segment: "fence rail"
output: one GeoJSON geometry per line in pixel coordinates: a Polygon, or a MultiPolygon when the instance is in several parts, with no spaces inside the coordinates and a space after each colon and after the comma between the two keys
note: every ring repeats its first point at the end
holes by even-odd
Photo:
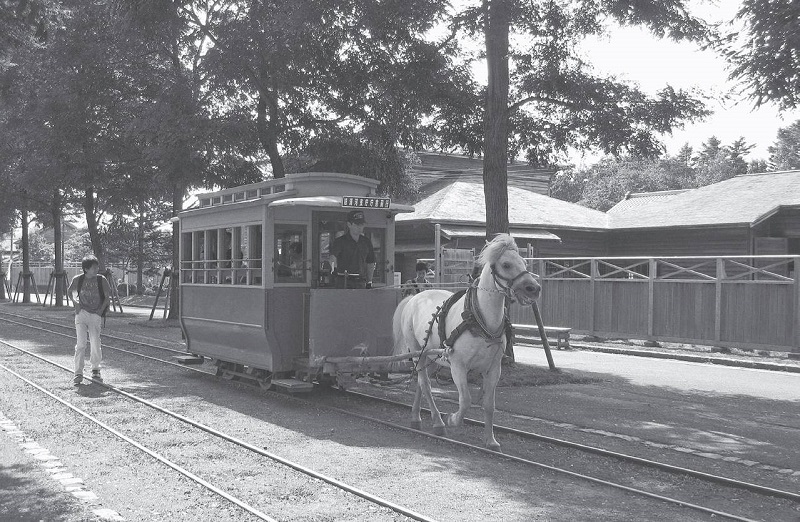
{"type": "MultiPolygon", "coordinates": [[[[55,269],[52,264],[38,263],[31,263],[30,270],[36,283],[37,289],[40,293],[46,292],[51,274],[55,269]]],[[[113,265],[108,265],[105,267],[111,269],[112,273],[112,279],[111,284],[118,284],[120,279],[131,285],[135,285],[137,277],[135,273],[126,271],[122,267],[113,265]]],[[[19,275],[22,271],[22,264],[13,264],[10,271],[6,276],[13,289],[19,281],[19,275]]],[[[64,264],[64,270],[67,275],[67,281],[71,281],[74,276],[83,272],[80,263],[76,264],[64,264]]],[[[161,275],[150,277],[145,276],[145,285],[149,282],[157,286],[161,275]]]]}
{"type": "MultiPolygon", "coordinates": [[[[575,332],[609,338],[627,338],[800,352],[800,282],[798,278],[800,256],[734,256],[718,257],[701,256],[697,257],[631,258],[527,258],[530,269],[537,274],[542,285],[541,311],[546,325],[571,327],[575,332]]],[[[513,322],[534,324],[531,309],[513,305],[511,312],[513,322]]]]}

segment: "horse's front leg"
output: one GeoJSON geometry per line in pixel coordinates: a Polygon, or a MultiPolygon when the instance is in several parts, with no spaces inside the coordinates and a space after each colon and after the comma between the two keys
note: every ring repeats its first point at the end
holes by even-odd
{"type": "Polygon", "coordinates": [[[467,370],[463,365],[451,364],[451,374],[459,394],[459,410],[455,413],[447,416],[447,424],[451,426],[460,426],[467,411],[470,407],[472,403],[470,390],[468,385],[467,370]]]}
{"type": "Polygon", "coordinates": [[[414,401],[413,401],[411,413],[411,428],[418,430],[421,430],[421,396],[422,398],[421,387],[419,381],[419,377],[418,375],[414,386],[415,390],[414,401]]]}
{"type": "MultiPolygon", "coordinates": [[[[440,413],[434,401],[432,394],[429,371],[430,368],[434,363],[430,361],[425,361],[426,365],[418,374],[418,388],[425,397],[428,403],[431,413],[434,434],[439,435],[445,435],[445,426],[440,413]]],[[[418,407],[417,417],[419,417],[419,409],[418,407]]],[[[415,396],[415,403],[417,402],[415,396]]]]}
{"type": "Polygon", "coordinates": [[[483,405],[485,420],[484,436],[485,446],[490,449],[496,451],[501,451],[500,445],[495,439],[493,431],[493,418],[495,407],[495,393],[497,384],[498,384],[501,372],[501,363],[499,359],[483,376],[483,405]]]}

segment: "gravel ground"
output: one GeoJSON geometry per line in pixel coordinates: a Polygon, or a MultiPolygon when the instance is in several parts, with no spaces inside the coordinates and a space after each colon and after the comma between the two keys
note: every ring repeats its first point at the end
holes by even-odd
{"type": "MultiPolygon", "coordinates": [[[[234,382],[220,381],[108,351],[105,355],[105,380],[152,400],[320,472],[414,509],[436,520],[555,520],[712,520],[708,516],[540,470],[534,470],[468,450],[353,419],[279,395],[234,382]]],[[[140,451],[131,448],[4,372],[0,373],[0,413],[17,423],[28,438],[49,449],[100,498],[93,506],[74,499],[6,433],[0,432],[0,450],[4,456],[0,485],[0,519],[5,520],[96,520],[95,509],[109,508],[128,520],[254,520],[216,495],[187,481],[140,451]]],[[[200,475],[209,475],[280,520],[407,520],[403,516],[356,498],[318,480],[304,478],[265,459],[215,444],[209,437],[161,418],[159,414],[135,407],[95,385],[72,388],[68,374],[35,365],[3,348],[0,357],[4,365],[32,368],[55,394],[83,404],[130,436],[142,438],[190,466],[200,475]]],[[[180,331],[172,321],[144,321],[139,315],[127,314],[109,317],[108,330],[180,343],[180,331]]],[[[2,326],[1,338],[16,342],[30,338],[29,348],[70,366],[71,343],[2,326]]],[[[514,382],[500,393],[516,403],[515,412],[537,415],[543,406],[535,388],[514,382]]],[[[604,382],[587,375],[570,375],[546,388],[576,390],[589,385],[604,386],[604,382]]],[[[69,312],[27,307],[27,312],[69,321],[69,312]]],[[[521,378],[508,371],[505,379],[521,378]]],[[[713,496],[716,488],[709,486],[706,494],[713,496]]]]}

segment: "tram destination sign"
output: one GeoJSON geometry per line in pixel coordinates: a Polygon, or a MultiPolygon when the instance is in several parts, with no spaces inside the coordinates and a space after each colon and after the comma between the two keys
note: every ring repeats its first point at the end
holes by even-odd
{"type": "Polygon", "coordinates": [[[391,198],[383,197],[373,197],[351,196],[342,196],[342,207],[359,208],[375,208],[386,209],[390,208],[391,198]]]}

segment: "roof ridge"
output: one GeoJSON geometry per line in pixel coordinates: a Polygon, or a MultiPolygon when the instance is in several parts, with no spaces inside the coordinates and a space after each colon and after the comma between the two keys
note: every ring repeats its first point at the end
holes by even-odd
{"type": "Polygon", "coordinates": [[[685,188],[681,189],[674,189],[658,191],[631,193],[626,194],[625,199],[637,198],[650,196],[661,195],[669,195],[682,193],[688,191],[693,190],[693,188],[685,188]]]}
{"type": "Polygon", "coordinates": [[[739,177],[755,176],[770,175],[780,174],[795,173],[800,172],[800,169],[789,169],[787,170],[773,171],[761,172],[745,173],[734,176],[734,178],[739,177]]]}

